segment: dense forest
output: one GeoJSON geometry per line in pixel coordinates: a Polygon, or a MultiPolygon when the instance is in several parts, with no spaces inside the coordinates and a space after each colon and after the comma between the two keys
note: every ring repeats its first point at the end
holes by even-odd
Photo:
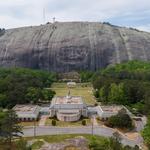
{"type": "Polygon", "coordinates": [[[17,68],[7,69],[1,68],[0,71],[0,107],[5,108],[11,108],[15,105],[17,104],[32,103],[36,103],[40,100],[51,100],[51,99],[55,93],[56,92],[49,90],[51,89],[46,89],[46,87],[50,87],[53,82],[56,81],[57,77],[55,73],[51,73],[42,71],[33,70],[29,69],[17,68]]]}
{"type": "MultiPolygon", "coordinates": [[[[132,61],[130,61],[125,63],[114,65],[116,66],[110,66],[103,70],[96,72],[98,73],[93,73],[93,75],[91,79],[95,90],[95,96],[97,97],[97,101],[102,103],[105,104],[122,104],[129,108],[131,112],[137,115],[143,115],[150,116],[150,62],[132,61]]],[[[150,147],[150,124],[148,121],[148,123],[142,134],[148,146],[150,147]]]]}
{"type": "MultiPolygon", "coordinates": [[[[81,80],[83,82],[87,82],[91,81],[95,90],[94,94],[97,99],[97,101],[102,103],[103,104],[119,104],[124,105],[129,108],[131,112],[137,115],[146,115],[149,119],[150,113],[150,62],[146,62],[140,61],[134,60],[136,61],[131,61],[120,64],[114,65],[115,66],[110,66],[102,70],[96,72],[84,71],[80,72],[81,80]]],[[[142,133],[143,136],[145,140],[150,149],[150,118],[147,124],[147,125],[142,133]]]]}
{"type": "Polygon", "coordinates": [[[150,62],[136,61],[130,61],[125,63],[114,65],[116,66],[110,66],[102,70],[95,72],[87,71],[83,71],[79,72],[81,79],[82,82],[92,82],[93,86],[95,90],[95,96],[97,99],[97,101],[106,104],[121,104],[125,105],[132,111],[134,111],[134,113],[141,114],[149,115],[150,113],[150,66],[150,62]]]}
{"type": "Polygon", "coordinates": [[[126,63],[120,64],[115,65],[117,66],[112,66],[105,69],[93,75],[93,80],[92,82],[95,89],[95,95],[97,98],[97,100],[103,103],[108,104],[121,104],[129,106],[129,107],[133,109],[130,111],[136,111],[133,113],[141,113],[147,115],[150,113],[150,84],[150,63],[146,62],[135,61],[131,61],[126,63]]]}

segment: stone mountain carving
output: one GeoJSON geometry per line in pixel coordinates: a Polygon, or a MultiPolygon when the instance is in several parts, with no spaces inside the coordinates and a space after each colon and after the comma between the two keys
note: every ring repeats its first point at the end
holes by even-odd
{"type": "Polygon", "coordinates": [[[125,28],[113,26],[109,24],[96,23],[92,22],[55,22],[57,23],[38,26],[30,27],[26,27],[6,30],[0,37],[0,67],[23,67],[46,70],[51,71],[61,72],[65,72],[81,70],[92,70],[94,71],[106,67],[107,65],[111,65],[122,62],[135,59],[148,61],[150,58],[150,33],[139,31],[132,29],[125,28]]]}
{"type": "Polygon", "coordinates": [[[56,58],[58,62],[59,61],[67,65],[68,64],[74,64],[84,62],[84,59],[85,61],[88,54],[88,47],[82,46],[67,46],[65,47],[61,47],[59,51],[58,50],[56,58]]]}

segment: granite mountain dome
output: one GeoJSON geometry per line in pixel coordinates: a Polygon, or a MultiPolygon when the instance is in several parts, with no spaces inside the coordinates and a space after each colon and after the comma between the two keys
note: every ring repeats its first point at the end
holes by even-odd
{"type": "Polygon", "coordinates": [[[106,67],[107,65],[114,64],[122,62],[129,60],[150,60],[150,33],[149,33],[127,28],[114,26],[105,23],[87,22],[57,22],[53,24],[51,23],[44,25],[18,28],[6,30],[4,34],[0,34],[0,66],[5,67],[23,67],[46,70],[51,71],[62,72],[66,72],[80,70],[95,70],[106,67]]]}

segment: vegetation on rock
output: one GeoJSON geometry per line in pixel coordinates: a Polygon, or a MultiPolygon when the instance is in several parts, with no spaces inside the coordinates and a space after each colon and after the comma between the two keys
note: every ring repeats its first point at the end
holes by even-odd
{"type": "Polygon", "coordinates": [[[107,139],[100,140],[95,137],[94,137],[90,140],[89,147],[90,149],[95,150],[139,150],[138,146],[133,147],[133,148],[129,146],[123,146],[119,141],[114,138],[111,138],[107,140],[107,139]]]}
{"type": "Polygon", "coordinates": [[[0,27],[0,36],[4,35],[5,33],[5,29],[3,28],[1,29],[0,27]]]}

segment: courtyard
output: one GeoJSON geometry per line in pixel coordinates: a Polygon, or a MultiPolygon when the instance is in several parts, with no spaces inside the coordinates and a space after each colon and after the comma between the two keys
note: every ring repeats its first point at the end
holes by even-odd
{"type": "MultiPolygon", "coordinates": [[[[77,83],[75,87],[71,88],[70,87],[70,92],[72,96],[79,96],[83,97],[84,100],[87,105],[94,105],[96,102],[95,97],[93,95],[93,88],[91,84],[92,83],[77,83]]],[[[62,96],[67,95],[68,91],[68,88],[66,83],[53,83],[51,87],[51,89],[55,91],[56,92],[56,96],[62,96]]]]}

